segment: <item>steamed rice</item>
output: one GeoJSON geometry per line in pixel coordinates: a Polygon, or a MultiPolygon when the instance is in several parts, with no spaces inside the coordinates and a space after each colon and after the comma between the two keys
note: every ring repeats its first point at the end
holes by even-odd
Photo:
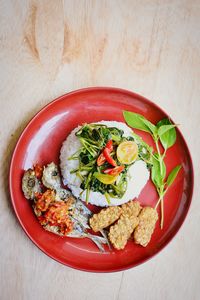
{"type": "MultiPolygon", "coordinates": [[[[75,174],[70,174],[70,171],[79,167],[79,160],[68,160],[68,158],[72,156],[81,147],[81,143],[75,134],[81,127],[80,125],[73,130],[63,143],[60,154],[60,163],[61,171],[63,179],[63,183],[69,187],[75,197],[79,198],[85,202],[86,196],[86,191],[84,191],[80,188],[81,182],[80,178],[75,174]]],[[[127,189],[123,197],[119,199],[115,198],[110,198],[110,205],[119,205],[127,202],[139,196],[139,195],[149,178],[149,172],[144,161],[138,160],[129,168],[127,184],[127,189]]],[[[89,199],[89,203],[99,206],[108,206],[107,200],[104,195],[99,192],[90,191],[89,199]]],[[[126,137],[131,136],[132,130],[125,124],[121,122],[111,121],[101,121],[94,124],[103,124],[109,127],[115,127],[120,129],[124,131],[124,135],[122,135],[126,137]]]]}

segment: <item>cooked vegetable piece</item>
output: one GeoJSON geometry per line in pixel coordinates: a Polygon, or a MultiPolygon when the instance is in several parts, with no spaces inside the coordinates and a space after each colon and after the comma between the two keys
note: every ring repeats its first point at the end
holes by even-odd
{"type": "Polygon", "coordinates": [[[112,140],[109,140],[106,145],[105,148],[107,148],[111,153],[113,150],[113,144],[112,140]]]}
{"type": "Polygon", "coordinates": [[[96,178],[101,182],[104,184],[113,184],[117,179],[118,175],[114,175],[104,174],[96,172],[92,175],[96,178]]]}
{"type": "Polygon", "coordinates": [[[116,175],[120,174],[124,169],[124,168],[123,164],[122,166],[117,166],[113,168],[109,168],[102,171],[106,174],[115,175],[116,175]]]}
{"type": "MultiPolygon", "coordinates": [[[[128,178],[129,178],[127,174],[128,169],[133,162],[133,152],[126,157],[124,165],[120,159],[120,154],[118,159],[117,153],[123,145],[126,145],[126,149],[125,153],[134,149],[134,161],[136,158],[136,152],[145,151],[140,147],[140,151],[132,136],[123,136],[124,132],[114,127],[111,128],[106,125],[98,124],[85,124],[80,128],[76,134],[82,145],[79,151],[73,154],[69,159],[74,159],[79,160],[79,164],[77,168],[69,172],[72,174],[76,174],[80,178],[81,182],[80,186],[86,193],[86,199],[89,203],[90,191],[99,192],[105,196],[108,203],[110,202],[110,198],[122,198],[127,190],[128,178]],[[103,176],[108,175],[110,176],[103,176]]],[[[138,159],[144,156],[140,155],[138,159]]],[[[137,142],[139,146],[141,142],[137,142]]],[[[124,156],[124,152],[122,156],[124,156]]]]}
{"type": "Polygon", "coordinates": [[[106,161],[106,159],[103,153],[101,153],[98,158],[97,161],[97,166],[99,166],[103,165],[106,161]]]}
{"type": "Polygon", "coordinates": [[[115,166],[117,165],[116,161],[114,160],[110,154],[110,150],[107,148],[106,148],[103,150],[103,154],[106,160],[110,165],[115,166]]]}

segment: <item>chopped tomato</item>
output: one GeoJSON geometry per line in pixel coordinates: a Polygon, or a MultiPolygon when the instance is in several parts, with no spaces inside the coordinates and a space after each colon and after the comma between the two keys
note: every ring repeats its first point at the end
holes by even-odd
{"type": "Polygon", "coordinates": [[[110,152],[108,149],[109,148],[105,148],[103,151],[103,155],[105,156],[107,162],[113,166],[117,166],[117,164],[115,160],[111,157],[110,152]]]}
{"type": "Polygon", "coordinates": [[[106,159],[103,153],[101,153],[98,158],[97,161],[97,166],[100,166],[104,164],[106,160],[106,159]]]}
{"type": "Polygon", "coordinates": [[[114,175],[118,175],[119,174],[124,170],[124,166],[115,166],[117,167],[105,169],[103,172],[106,174],[114,175]]]}
{"type": "Polygon", "coordinates": [[[43,166],[42,168],[39,164],[35,164],[37,165],[34,165],[35,176],[39,179],[43,178],[42,177],[43,171],[43,166]]]}

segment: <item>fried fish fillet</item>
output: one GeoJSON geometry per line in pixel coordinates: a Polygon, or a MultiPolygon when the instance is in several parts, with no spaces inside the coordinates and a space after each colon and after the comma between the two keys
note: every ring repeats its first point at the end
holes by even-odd
{"type": "Polygon", "coordinates": [[[139,218],[139,223],[134,232],[134,239],[135,243],[142,245],[145,248],[150,241],[150,240],[155,227],[155,225],[158,219],[158,214],[156,210],[154,208],[150,207],[144,207],[141,211],[138,218],[139,218]]]}
{"type": "Polygon", "coordinates": [[[117,222],[117,223],[110,227],[110,230],[108,236],[110,241],[115,249],[119,250],[124,248],[128,240],[133,232],[135,228],[139,223],[139,218],[133,215],[131,216],[128,214],[122,214],[120,218],[117,222]]]}
{"type": "Polygon", "coordinates": [[[124,215],[131,216],[136,216],[134,217],[138,216],[142,208],[140,205],[141,204],[137,201],[133,201],[133,200],[126,203],[121,206],[122,210],[122,214],[124,215]]]}
{"type": "Polygon", "coordinates": [[[109,226],[115,222],[117,220],[118,220],[122,212],[122,210],[120,207],[116,206],[112,206],[101,210],[98,214],[94,214],[89,220],[90,226],[94,232],[97,232],[109,226]]]}

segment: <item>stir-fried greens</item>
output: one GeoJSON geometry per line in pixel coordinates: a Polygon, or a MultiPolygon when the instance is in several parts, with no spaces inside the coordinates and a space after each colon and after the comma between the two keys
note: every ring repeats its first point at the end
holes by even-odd
{"type": "MultiPolygon", "coordinates": [[[[109,204],[110,201],[110,197],[115,198],[122,198],[125,193],[127,188],[128,170],[131,165],[137,160],[141,159],[150,164],[151,150],[145,143],[142,144],[135,136],[123,137],[124,131],[114,127],[108,127],[102,124],[85,124],[75,133],[81,143],[81,148],[68,159],[75,159],[79,160],[79,164],[78,168],[71,171],[71,173],[75,173],[81,180],[81,188],[86,191],[86,200],[88,203],[89,194],[90,190],[104,194],[109,204]],[[116,151],[120,145],[124,143],[127,147],[134,145],[136,152],[132,161],[128,164],[119,158],[120,153],[116,151]]],[[[128,154],[129,156],[128,150],[126,148],[128,154]]]]}

